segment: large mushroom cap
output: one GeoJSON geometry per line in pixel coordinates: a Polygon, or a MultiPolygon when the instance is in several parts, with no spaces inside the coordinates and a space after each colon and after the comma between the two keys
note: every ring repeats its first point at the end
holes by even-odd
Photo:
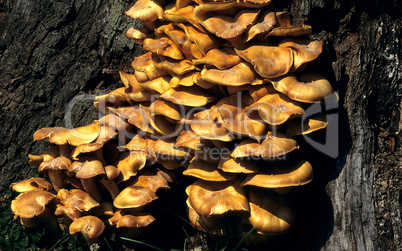
{"type": "Polygon", "coordinates": [[[43,178],[37,177],[33,177],[28,180],[24,180],[16,183],[11,183],[10,188],[17,192],[22,193],[30,191],[49,191],[53,189],[53,187],[51,183],[45,179],[43,178]]]}
{"type": "Polygon", "coordinates": [[[249,206],[245,191],[240,186],[238,180],[235,180],[223,182],[212,182],[210,181],[198,180],[186,189],[188,196],[187,204],[202,216],[207,217],[231,211],[249,211],[249,206]]]}
{"type": "Polygon", "coordinates": [[[99,219],[100,218],[93,216],[90,215],[79,218],[70,224],[69,230],[70,234],[74,234],[78,232],[80,232],[84,235],[88,237],[89,239],[93,239],[98,238],[103,231],[105,227],[103,221],[99,219]]]}
{"type": "Polygon", "coordinates": [[[92,178],[98,175],[102,175],[106,173],[105,172],[102,162],[95,157],[94,156],[90,156],[88,157],[83,157],[76,161],[71,164],[68,169],[70,173],[75,173],[75,177],[79,178],[80,179],[85,179],[92,178]]]}
{"type": "Polygon", "coordinates": [[[47,191],[30,191],[21,194],[14,199],[11,204],[11,209],[14,215],[23,218],[32,218],[41,214],[45,211],[47,204],[51,201],[57,197],[53,194],[47,191]]]}
{"type": "Polygon", "coordinates": [[[156,20],[157,19],[163,19],[164,13],[164,11],[162,5],[165,1],[151,0],[139,0],[127,11],[124,14],[133,19],[139,19],[144,22],[152,22],[156,20]]]}
{"type": "Polygon", "coordinates": [[[291,48],[293,52],[294,58],[293,66],[294,70],[295,70],[304,64],[312,61],[316,59],[322,52],[322,48],[323,42],[315,40],[305,39],[297,39],[291,38],[293,39],[286,39],[280,42],[278,46],[280,47],[284,47],[291,48]]]}
{"type": "Polygon", "coordinates": [[[306,161],[299,161],[301,162],[294,163],[289,166],[271,167],[268,168],[262,172],[254,174],[249,174],[243,182],[241,186],[255,186],[267,188],[278,188],[298,186],[306,184],[312,181],[313,177],[313,169],[310,163],[306,161]]]}
{"type": "Polygon", "coordinates": [[[232,173],[247,173],[245,174],[251,173],[255,173],[259,171],[259,170],[258,166],[256,162],[251,160],[237,158],[233,158],[229,156],[226,156],[221,158],[219,163],[218,168],[225,172],[232,173]]]}
{"type": "Polygon", "coordinates": [[[200,59],[193,59],[193,63],[196,65],[201,64],[206,64],[214,66],[220,70],[224,70],[234,66],[240,63],[241,59],[235,52],[232,48],[228,48],[224,47],[225,48],[214,48],[208,51],[204,57],[200,59]]]}
{"type": "Polygon", "coordinates": [[[57,197],[64,206],[68,208],[75,209],[76,209],[81,212],[88,211],[95,207],[99,206],[99,203],[92,198],[88,193],[83,191],[79,189],[73,189],[69,190],[65,189],[60,189],[57,194],[57,197]]]}
{"type": "Polygon", "coordinates": [[[245,109],[245,112],[254,111],[252,110],[257,110],[260,117],[266,122],[271,125],[279,125],[284,123],[292,116],[302,116],[305,112],[301,104],[290,99],[286,96],[282,94],[268,94],[260,99],[256,102],[245,109]]]}
{"type": "Polygon", "coordinates": [[[138,208],[147,204],[158,198],[154,192],[149,188],[146,187],[130,186],[124,189],[115,199],[113,203],[113,205],[117,208],[121,209],[130,208],[138,208]]]}
{"type": "Polygon", "coordinates": [[[292,211],[286,204],[281,197],[268,196],[261,192],[254,190],[249,190],[250,214],[249,221],[252,226],[256,228],[257,233],[265,235],[275,235],[282,234],[288,231],[293,225],[295,220],[294,215],[292,211]]]}
{"type": "Polygon", "coordinates": [[[272,80],[272,84],[276,90],[287,95],[291,99],[302,102],[310,103],[314,103],[319,101],[323,99],[333,93],[333,90],[330,83],[323,77],[321,75],[313,73],[303,73],[296,77],[295,75],[291,74],[285,76],[277,79],[272,80]]]}
{"type": "Polygon", "coordinates": [[[264,78],[273,78],[277,77],[282,76],[289,72],[293,64],[293,56],[292,51],[290,48],[260,45],[251,45],[247,49],[241,50],[235,49],[236,53],[245,60],[253,65],[254,68],[257,73],[264,78]]]}
{"type": "Polygon", "coordinates": [[[299,148],[299,147],[296,140],[285,134],[276,132],[273,134],[272,132],[268,132],[265,139],[264,140],[261,144],[260,151],[261,157],[266,158],[272,158],[284,155],[294,150],[299,148]]]}
{"type": "Polygon", "coordinates": [[[251,65],[246,62],[240,62],[240,63],[230,68],[225,70],[213,69],[208,69],[210,70],[204,69],[201,73],[201,79],[209,82],[221,85],[230,86],[237,86],[242,85],[249,84],[255,81],[257,77],[253,70],[251,65]]]}

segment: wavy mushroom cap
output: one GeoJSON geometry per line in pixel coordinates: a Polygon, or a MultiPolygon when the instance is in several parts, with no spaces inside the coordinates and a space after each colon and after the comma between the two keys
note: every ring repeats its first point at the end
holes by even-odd
{"type": "Polygon", "coordinates": [[[255,227],[258,234],[269,235],[277,235],[285,233],[294,225],[295,219],[294,215],[291,209],[286,204],[281,197],[275,196],[268,196],[262,192],[249,189],[250,214],[249,221],[252,226],[255,227]]]}
{"type": "Polygon", "coordinates": [[[252,160],[243,159],[239,158],[233,158],[229,156],[225,156],[221,158],[219,163],[218,168],[225,172],[230,173],[243,173],[247,174],[252,173],[256,173],[260,171],[256,162],[252,160]]]}
{"type": "Polygon", "coordinates": [[[170,188],[166,179],[164,179],[161,175],[155,174],[151,172],[145,172],[140,175],[136,176],[130,183],[131,186],[141,187],[145,187],[150,189],[155,193],[160,189],[170,189],[170,188]]]}
{"type": "Polygon", "coordinates": [[[266,158],[273,158],[281,156],[299,148],[299,147],[296,140],[295,140],[291,137],[285,134],[277,132],[273,133],[269,131],[266,136],[266,137],[261,144],[260,149],[260,153],[261,157],[266,158]]]}
{"type": "Polygon", "coordinates": [[[303,121],[299,120],[295,120],[289,121],[288,127],[287,128],[286,133],[291,136],[303,135],[311,133],[318,130],[323,129],[327,127],[328,123],[327,119],[323,116],[313,116],[315,117],[308,118],[303,120],[303,121]]]}
{"type": "Polygon", "coordinates": [[[215,105],[209,109],[194,114],[195,118],[191,121],[190,126],[193,131],[201,137],[206,139],[223,141],[227,142],[232,141],[232,137],[229,132],[224,126],[224,122],[217,109],[215,105]]]}
{"type": "Polygon", "coordinates": [[[293,64],[293,56],[292,51],[290,48],[260,45],[253,45],[243,50],[235,49],[236,53],[246,61],[252,64],[255,70],[261,77],[266,78],[274,78],[285,75],[291,68],[293,64]]]}
{"type": "Polygon", "coordinates": [[[198,159],[194,158],[193,158],[190,163],[190,164],[184,172],[183,170],[183,174],[189,176],[208,181],[225,181],[232,180],[236,179],[236,175],[230,173],[222,172],[224,171],[218,169],[216,165],[210,164],[198,159]]]}
{"type": "Polygon", "coordinates": [[[211,145],[210,141],[206,140],[202,138],[197,134],[189,130],[185,130],[183,131],[182,131],[178,137],[177,136],[176,142],[173,147],[175,148],[182,149],[189,149],[197,151],[202,151],[204,148],[212,146],[211,145]]]}
{"type": "Polygon", "coordinates": [[[265,15],[259,16],[264,18],[261,19],[263,20],[258,20],[257,19],[256,24],[253,25],[246,31],[245,40],[247,42],[254,38],[256,35],[260,34],[264,34],[270,31],[275,27],[276,21],[276,17],[275,12],[266,12],[265,15]]]}
{"type": "Polygon", "coordinates": [[[312,40],[310,39],[301,39],[289,38],[284,40],[279,43],[278,47],[282,47],[291,48],[293,52],[294,61],[293,62],[293,69],[296,70],[302,65],[309,62],[315,60],[322,52],[323,41],[312,40]]]}
{"type": "Polygon", "coordinates": [[[303,108],[299,103],[292,100],[286,96],[282,94],[268,94],[263,97],[245,109],[247,112],[255,110],[258,111],[259,116],[267,123],[271,125],[279,125],[284,123],[292,117],[298,116],[302,116],[305,112],[303,108]]]}
{"type": "Polygon", "coordinates": [[[138,228],[145,227],[149,225],[156,220],[151,214],[147,213],[140,213],[136,215],[133,215],[127,214],[123,216],[117,221],[116,228],[124,228],[122,227],[131,228],[138,228]]]}
{"type": "Polygon", "coordinates": [[[101,135],[98,137],[97,141],[99,141],[98,138],[103,139],[103,138],[107,139],[110,138],[105,136],[112,134],[105,128],[103,128],[102,127],[103,126],[108,127],[113,130],[116,131],[123,131],[127,130],[130,126],[130,124],[129,124],[123,120],[122,119],[122,118],[114,114],[107,114],[99,120],[99,123],[101,126],[101,135]],[[103,132],[102,133],[102,129],[105,131],[103,132]]]}
{"type": "Polygon", "coordinates": [[[178,75],[182,75],[189,72],[194,70],[198,70],[198,68],[189,60],[183,60],[179,61],[172,59],[168,58],[164,58],[161,62],[154,62],[153,64],[156,69],[162,70],[169,73],[171,76],[178,75]]]}
{"type": "Polygon", "coordinates": [[[312,27],[308,25],[300,25],[302,26],[290,27],[277,27],[275,28],[266,35],[265,38],[272,36],[290,36],[295,37],[305,35],[310,35],[312,32],[312,27]]]}
{"type": "Polygon", "coordinates": [[[196,71],[197,72],[191,71],[187,73],[182,75],[176,75],[172,77],[169,83],[170,83],[171,87],[185,86],[190,87],[188,86],[193,86],[196,81],[200,76],[200,72],[196,71]]]}
{"type": "Polygon", "coordinates": [[[188,5],[188,6],[178,9],[177,9],[172,12],[165,12],[165,19],[172,22],[177,23],[189,23],[198,29],[202,31],[204,31],[203,27],[201,26],[199,22],[194,16],[194,10],[195,6],[193,5],[188,5]]]}
{"type": "Polygon", "coordinates": [[[325,78],[318,74],[314,73],[303,73],[296,77],[297,76],[293,74],[289,74],[283,77],[271,81],[274,87],[278,91],[287,95],[290,99],[302,102],[311,103],[319,102],[326,97],[333,93],[333,90],[331,85],[325,78]]]}
{"type": "Polygon", "coordinates": [[[164,100],[154,100],[156,101],[152,102],[148,109],[149,110],[151,114],[162,115],[168,119],[174,120],[175,121],[179,121],[182,119],[182,115],[184,115],[184,109],[178,105],[164,100]]]}
{"type": "Polygon", "coordinates": [[[298,161],[300,162],[293,163],[288,166],[269,167],[262,172],[254,174],[249,174],[243,182],[241,186],[254,186],[266,188],[280,188],[297,186],[304,185],[312,181],[313,177],[313,169],[310,163],[306,161],[298,161]]]}
{"type": "Polygon", "coordinates": [[[122,190],[118,196],[114,199],[113,205],[117,208],[121,209],[134,208],[138,208],[147,204],[158,198],[154,192],[149,188],[146,187],[130,186],[122,190]]]}
{"type": "Polygon", "coordinates": [[[185,87],[187,86],[181,86],[174,88],[170,89],[161,95],[162,99],[169,101],[178,105],[183,105],[193,107],[200,107],[205,105],[216,100],[216,98],[199,87],[197,86],[185,87]]]}
{"type": "Polygon", "coordinates": [[[260,145],[256,140],[252,139],[244,139],[246,140],[242,140],[233,150],[230,155],[231,157],[236,158],[251,157],[249,156],[259,157],[261,152],[260,151],[260,145]]]}
{"type": "Polygon", "coordinates": [[[169,73],[161,69],[155,67],[154,65],[155,63],[159,63],[159,59],[157,59],[155,55],[154,57],[152,52],[148,52],[140,56],[136,57],[135,57],[134,61],[132,61],[131,65],[136,71],[145,73],[145,74],[149,80],[152,80],[159,77],[168,75],[169,73]]]}
{"type": "Polygon", "coordinates": [[[63,205],[67,208],[76,209],[81,212],[88,211],[95,207],[99,206],[99,203],[92,198],[88,193],[83,191],[79,189],[73,189],[69,190],[65,189],[60,189],[57,194],[57,197],[63,205]]]}
{"type": "Polygon", "coordinates": [[[93,156],[88,156],[80,158],[78,160],[74,162],[69,166],[68,171],[70,173],[75,173],[75,177],[81,179],[85,179],[92,178],[98,175],[104,175],[105,171],[102,162],[95,157],[93,156]]]}
{"type": "Polygon", "coordinates": [[[230,68],[225,70],[213,69],[205,69],[201,71],[201,79],[206,81],[220,85],[229,86],[236,86],[248,84],[252,83],[258,78],[252,67],[249,63],[245,62],[240,62],[240,63],[230,68]]]}
{"type": "Polygon", "coordinates": [[[33,177],[28,180],[24,180],[16,183],[12,183],[10,186],[11,189],[17,192],[22,193],[30,191],[49,191],[53,189],[53,187],[51,183],[45,179],[43,178],[37,177],[33,177]]]}
{"type": "Polygon", "coordinates": [[[28,192],[22,193],[14,199],[11,203],[11,209],[14,215],[23,218],[32,218],[41,215],[45,210],[47,204],[57,197],[53,194],[47,191],[30,191],[28,192]]]}
{"type": "Polygon", "coordinates": [[[34,133],[34,141],[40,140],[48,138],[49,142],[53,143],[57,145],[62,145],[69,144],[73,146],[77,146],[81,144],[89,143],[95,140],[99,136],[100,130],[100,126],[97,121],[89,125],[72,129],[62,128],[64,127],[43,128],[39,130],[34,133]]]}
{"type": "Polygon", "coordinates": [[[204,56],[210,50],[214,48],[218,48],[221,43],[216,37],[211,34],[206,33],[201,30],[191,26],[191,25],[182,24],[178,24],[179,27],[183,29],[186,34],[186,35],[191,42],[193,42],[202,53],[204,56]]]}
{"type": "Polygon", "coordinates": [[[144,22],[152,22],[158,19],[163,19],[164,15],[164,11],[162,5],[165,2],[162,0],[138,0],[129,10],[124,13],[124,14],[133,19],[139,19],[144,22]]]}
{"type": "Polygon", "coordinates": [[[149,30],[146,28],[136,28],[132,27],[128,29],[125,34],[127,38],[131,38],[132,39],[138,44],[143,44],[144,39],[148,36],[149,30]]]}
{"type": "Polygon", "coordinates": [[[195,65],[204,64],[210,65],[215,67],[219,69],[220,70],[224,70],[232,67],[240,63],[241,62],[241,58],[236,54],[233,48],[229,48],[225,47],[223,48],[214,48],[208,51],[204,57],[199,59],[193,59],[193,62],[195,65]]]}
{"type": "Polygon", "coordinates": [[[240,181],[234,180],[223,182],[214,182],[201,180],[197,180],[196,182],[189,186],[186,190],[188,197],[187,203],[189,207],[193,208],[198,214],[204,217],[208,217],[212,215],[219,215],[231,211],[240,211],[249,212],[249,206],[246,193],[244,189],[240,187],[240,181]]]}
{"type": "Polygon", "coordinates": [[[142,169],[145,165],[147,161],[147,156],[148,156],[147,152],[141,151],[131,151],[121,155],[119,159],[116,163],[115,165],[117,168],[121,173],[123,177],[123,181],[127,180],[131,177],[136,175],[138,171],[142,169]]]}
{"type": "Polygon", "coordinates": [[[165,159],[184,158],[189,156],[189,152],[184,150],[174,148],[174,144],[176,143],[176,139],[172,138],[161,138],[156,141],[154,148],[155,152],[160,158],[165,159]]]}
{"type": "Polygon", "coordinates": [[[184,58],[183,54],[182,53],[179,49],[176,44],[167,37],[160,37],[162,38],[154,39],[150,38],[146,38],[143,43],[144,50],[153,52],[157,55],[164,56],[177,60],[183,60],[184,58]]]}
{"type": "Polygon", "coordinates": [[[210,32],[214,34],[218,37],[225,39],[236,37],[244,33],[250,25],[252,25],[256,19],[260,11],[261,10],[255,9],[244,9],[236,13],[234,17],[228,15],[224,15],[210,16],[205,18],[201,17],[202,20],[201,25],[207,29],[210,32]]]}
{"type": "Polygon", "coordinates": [[[68,169],[71,165],[71,161],[70,159],[63,156],[61,156],[54,159],[47,161],[43,161],[39,166],[38,171],[39,173],[43,173],[47,171],[48,170],[68,170],[68,169]]]}
{"type": "Polygon", "coordinates": [[[84,216],[72,222],[69,228],[69,230],[70,234],[74,234],[80,232],[87,238],[91,239],[95,239],[99,237],[102,233],[105,227],[103,221],[99,219],[100,218],[94,216],[88,215],[89,216],[84,216]]]}

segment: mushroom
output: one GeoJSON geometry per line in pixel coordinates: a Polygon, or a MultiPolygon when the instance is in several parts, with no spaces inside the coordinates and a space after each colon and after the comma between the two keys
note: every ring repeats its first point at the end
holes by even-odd
{"type": "Polygon", "coordinates": [[[52,184],[45,179],[43,178],[37,177],[33,177],[28,180],[24,180],[16,183],[12,183],[10,186],[11,189],[19,193],[22,193],[30,191],[49,191],[53,189],[53,188],[52,184]]]}
{"type": "Polygon", "coordinates": [[[62,171],[64,170],[68,170],[71,164],[71,160],[70,159],[63,156],[61,156],[54,159],[46,161],[43,161],[39,166],[38,171],[41,175],[42,174],[46,173],[51,181],[54,189],[57,192],[61,189],[65,187],[63,180],[65,175],[66,174],[62,171]]]}
{"type": "Polygon", "coordinates": [[[183,170],[183,174],[188,176],[192,176],[203,180],[212,181],[225,181],[232,180],[236,179],[236,175],[229,173],[224,172],[220,170],[215,166],[213,165],[197,159],[193,158],[190,162],[190,164],[184,172],[183,170]]]}
{"type": "Polygon", "coordinates": [[[70,234],[74,234],[80,232],[83,236],[89,247],[90,245],[99,243],[99,241],[98,237],[101,235],[105,228],[103,221],[99,219],[100,218],[94,216],[88,215],[89,216],[84,216],[72,222],[69,228],[69,230],[70,234]]]}
{"type": "Polygon", "coordinates": [[[198,180],[188,187],[187,186],[186,192],[188,196],[187,205],[195,210],[200,215],[204,217],[208,217],[212,215],[222,214],[231,211],[240,211],[249,212],[249,207],[247,197],[245,190],[240,187],[240,180],[234,180],[221,182],[217,182],[198,180]]]}
{"type": "Polygon", "coordinates": [[[155,221],[155,219],[151,214],[143,212],[134,215],[126,213],[120,210],[118,210],[109,221],[110,225],[116,225],[116,228],[124,229],[127,237],[128,236],[132,238],[135,237],[140,233],[141,229],[149,225],[153,222],[155,221]]]}
{"type": "Polygon", "coordinates": [[[285,233],[290,230],[293,225],[295,221],[294,215],[291,209],[286,204],[283,198],[278,196],[272,195],[267,195],[260,191],[254,190],[249,190],[250,215],[248,219],[251,225],[256,228],[257,234],[268,235],[276,235],[285,233]]]}
{"type": "Polygon", "coordinates": [[[303,73],[297,77],[293,74],[289,74],[280,78],[271,80],[273,85],[276,90],[287,95],[290,99],[302,102],[310,103],[314,103],[324,99],[326,97],[333,93],[333,90],[330,84],[325,78],[318,74],[312,73],[303,73]]]}
{"type": "Polygon", "coordinates": [[[124,189],[121,192],[115,199],[113,202],[113,204],[116,208],[121,209],[129,209],[133,208],[136,209],[146,205],[147,204],[158,198],[155,193],[155,192],[151,190],[152,189],[145,187],[133,186],[129,186],[124,189]]]}
{"type": "Polygon", "coordinates": [[[36,227],[41,225],[45,225],[48,229],[56,230],[58,226],[56,220],[55,216],[47,205],[57,197],[55,195],[47,191],[27,191],[29,192],[22,193],[14,199],[11,203],[11,208],[12,212],[15,216],[14,218],[20,217],[22,224],[28,227],[36,227]]]}

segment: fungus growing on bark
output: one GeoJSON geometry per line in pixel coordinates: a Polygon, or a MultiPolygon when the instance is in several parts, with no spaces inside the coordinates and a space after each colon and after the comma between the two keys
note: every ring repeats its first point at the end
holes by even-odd
{"type": "MultiPolygon", "coordinates": [[[[321,117],[304,117],[311,104],[321,101],[334,92],[330,83],[319,74],[305,72],[322,52],[323,43],[306,37],[311,33],[311,27],[306,25],[293,26],[287,12],[273,12],[269,0],[208,2],[181,0],[165,5],[163,0],[139,0],[125,14],[134,19],[140,19],[147,28],[130,28],[125,35],[143,46],[146,54],[133,59],[131,73],[119,72],[123,87],[97,97],[95,104],[106,115],[91,124],[73,129],[59,127],[39,129],[34,135],[34,140],[47,139],[56,146],[41,156],[30,155],[29,164],[39,166],[38,173],[49,176],[58,199],[55,214],[71,220],[70,233],[82,232],[89,243],[93,243],[105,227],[99,217],[120,229],[127,228],[126,233],[137,235],[141,229],[155,220],[152,215],[142,212],[143,208],[165,193],[158,189],[170,189],[169,182],[197,180],[186,189],[190,223],[198,230],[221,234],[239,234],[241,224],[251,224],[259,236],[286,233],[295,222],[292,211],[285,202],[287,195],[279,196],[270,190],[285,194],[290,188],[309,183],[313,177],[313,169],[309,162],[300,159],[293,151],[299,148],[300,134],[307,134],[326,127],[329,121],[321,117]],[[101,205],[109,206],[105,210],[101,205]]],[[[27,205],[27,194],[45,193],[45,200],[51,201],[55,196],[45,191],[25,192],[31,189],[50,190],[52,186],[38,178],[12,185],[16,191],[23,192],[12,204],[13,212],[29,224],[16,204],[27,205]],[[27,188],[21,188],[21,184],[30,184],[27,188]]],[[[50,209],[43,205],[37,211],[50,209]]]]}

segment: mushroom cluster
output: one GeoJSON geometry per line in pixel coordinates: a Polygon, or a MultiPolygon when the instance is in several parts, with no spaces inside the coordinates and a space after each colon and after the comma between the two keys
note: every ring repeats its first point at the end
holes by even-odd
{"type": "Polygon", "coordinates": [[[12,209],[25,225],[29,216],[49,209],[55,216],[62,217],[71,234],[81,232],[90,244],[103,231],[105,222],[111,226],[130,228],[127,233],[136,234],[156,219],[145,211],[146,206],[157,198],[157,189],[169,189],[168,182],[174,182],[174,175],[184,175],[195,182],[186,188],[189,219],[196,229],[217,234],[245,232],[252,228],[256,229],[257,237],[282,234],[288,231],[296,220],[285,195],[292,188],[309,183],[313,177],[313,167],[300,153],[297,136],[325,128],[328,122],[320,117],[302,118],[311,104],[321,102],[333,92],[331,85],[324,77],[310,70],[307,65],[322,53],[322,42],[308,38],[312,31],[309,25],[292,26],[288,13],[274,11],[269,0],[218,1],[180,0],[167,4],[162,0],[139,0],[125,14],[131,18],[142,20],[143,28],[130,28],[125,35],[142,45],[146,53],[134,59],[131,73],[119,72],[123,86],[105,95],[97,96],[95,106],[106,115],[88,126],[71,129],[57,127],[39,129],[34,136],[34,140],[46,139],[56,145],[43,155],[30,157],[30,165],[39,166],[39,173],[49,176],[51,184],[42,179],[26,181],[13,185],[13,189],[23,193],[13,202],[12,209]],[[32,214],[17,209],[34,193],[45,197],[39,201],[53,202],[51,206],[44,205],[32,214]],[[24,182],[31,188],[21,188],[24,182]],[[46,191],[55,190],[57,195],[46,191]],[[100,230],[93,230],[96,225],[100,230]]]}

